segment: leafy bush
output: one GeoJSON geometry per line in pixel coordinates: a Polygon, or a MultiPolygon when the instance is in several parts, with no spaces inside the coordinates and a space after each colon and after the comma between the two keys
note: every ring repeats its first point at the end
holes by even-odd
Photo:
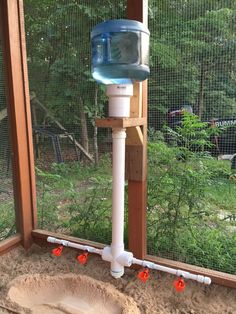
{"type": "Polygon", "coordinates": [[[83,238],[104,243],[109,243],[111,238],[111,163],[109,155],[104,155],[101,159],[98,167],[91,165],[82,165],[78,163],[58,164],[53,164],[51,171],[43,171],[37,168],[38,206],[38,224],[40,228],[46,229],[52,231],[58,231],[83,238]]]}
{"type": "Polygon", "coordinates": [[[0,220],[0,241],[5,239],[11,236],[16,233],[15,218],[14,204],[13,200],[7,200],[0,204],[0,215],[1,219],[0,220]]]}
{"type": "Polygon", "coordinates": [[[235,199],[236,191],[235,184],[228,180],[230,173],[230,164],[216,160],[207,154],[192,150],[192,143],[205,147],[208,143],[210,134],[202,133],[202,125],[196,116],[187,115],[183,122],[183,128],[179,128],[175,133],[176,137],[181,137],[183,146],[168,146],[163,141],[151,142],[148,147],[149,157],[148,164],[149,168],[148,177],[148,240],[149,252],[159,255],[214,269],[235,273],[236,265],[235,253],[236,239],[233,227],[234,223],[220,217],[223,211],[229,215],[236,212],[235,199]],[[188,140],[188,136],[192,137],[193,143],[188,140]],[[225,202],[226,195],[230,202],[225,202]]]}

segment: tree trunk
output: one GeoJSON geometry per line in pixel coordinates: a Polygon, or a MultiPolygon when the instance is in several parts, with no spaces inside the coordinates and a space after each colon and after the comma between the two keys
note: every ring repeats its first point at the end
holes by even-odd
{"type": "Polygon", "coordinates": [[[200,76],[199,92],[198,101],[198,115],[200,119],[201,120],[203,116],[204,110],[204,92],[205,76],[206,74],[204,62],[201,63],[200,76]]]}
{"type": "MultiPolygon", "coordinates": [[[[39,135],[37,131],[34,135],[35,141],[35,145],[36,159],[40,158],[40,149],[39,144],[40,140],[39,139],[39,135]]],[[[31,106],[32,118],[32,124],[33,128],[35,126],[37,127],[38,125],[36,109],[36,107],[33,103],[31,106]]]]}
{"type": "Polygon", "coordinates": [[[95,108],[94,117],[94,134],[93,138],[94,146],[94,155],[95,165],[97,166],[99,161],[98,150],[98,139],[97,137],[98,133],[98,129],[96,125],[95,120],[97,118],[98,110],[98,88],[96,85],[95,89],[94,104],[95,108]]]}
{"type": "Polygon", "coordinates": [[[82,145],[87,152],[89,151],[89,146],[88,133],[87,124],[86,115],[84,111],[84,105],[82,97],[79,97],[80,103],[80,113],[81,129],[82,141],[82,145]]]}
{"type": "Polygon", "coordinates": [[[7,109],[2,109],[4,110],[0,111],[0,122],[7,117],[7,109]]]}

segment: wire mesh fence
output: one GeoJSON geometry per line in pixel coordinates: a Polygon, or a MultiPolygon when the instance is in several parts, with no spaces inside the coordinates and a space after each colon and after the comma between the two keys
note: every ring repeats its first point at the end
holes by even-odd
{"type": "Polygon", "coordinates": [[[15,233],[15,215],[14,206],[13,185],[12,178],[11,155],[11,148],[9,134],[9,123],[7,111],[7,105],[5,89],[5,72],[3,54],[3,44],[1,30],[1,25],[0,28],[0,135],[1,133],[0,140],[0,241],[7,238],[15,233]]]}
{"type": "Polygon", "coordinates": [[[111,135],[108,129],[98,130],[95,125],[95,118],[105,116],[107,102],[103,87],[96,84],[91,77],[91,68],[90,33],[93,26],[107,19],[124,17],[126,8],[125,1],[90,1],[86,0],[46,1],[24,0],[28,64],[35,151],[37,182],[38,206],[38,227],[50,230],[55,230],[92,240],[109,244],[111,237],[111,163],[110,159],[111,145],[111,135]],[[99,159],[99,166],[95,167],[94,164],[98,164],[99,159]]]}
{"type": "Polygon", "coordinates": [[[148,253],[205,267],[235,274],[236,266],[236,223],[235,219],[236,207],[235,161],[236,157],[236,90],[235,86],[236,46],[235,35],[236,1],[150,1],[149,27],[151,34],[151,75],[149,81],[149,174],[148,197],[148,253]]]}
{"type": "MultiPolygon", "coordinates": [[[[235,1],[153,1],[149,0],[149,26],[151,37],[149,93],[148,194],[147,217],[148,253],[235,274],[236,264],[235,250],[236,242],[235,228],[236,200],[235,168],[236,136],[235,132],[236,110],[235,68],[236,64],[235,17],[235,1]]],[[[97,130],[94,123],[95,118],[106,116],[107,100],[102,86],[97,85],[90,77],[90,31],[94,25],[107,19],[126,17],[126,1],[79,1],[75,0],[47,1],[25,0],[25,15],[28,63],[36,165],[38,201],[38,227],[70,234],[104,243],[110,243],[111,231],[111,137],[108,130],[97,130]],[[98,167],[93,166],[99,161],[98,167]]]]}

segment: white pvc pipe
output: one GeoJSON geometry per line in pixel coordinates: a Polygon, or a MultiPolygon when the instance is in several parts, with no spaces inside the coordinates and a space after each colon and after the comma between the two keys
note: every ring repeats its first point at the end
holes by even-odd
{"type": "Polygon", "coordinates": [[[65,246],[66,247],[74,248],[80,250],[85,251],[96,254],[101,255],[103,250],[101,249],[97,249],[97,248],[85,245],[83,245],[72,242],[66,240],[60,239],[53,237],[48,237],[47,240],[47,242],[56,244],[65,246]]]}
{"type": "MultiPolygon", "coordinates": [[[[193,274],[189,272],[182,270],[172,268],[163,266],[149,261],[137,259],[133,257],[132,253],[123,251],[121,255],[117,257],[118,264],[123,266],[129,267],[133,264],[140,265],[140,266],[155,270],[160,271],[174,275],[180,277],[180,276],[186,279],[190,279],[207,285],[211,285],[211,278],[205,276],[193,274]]],[[[89,246],[82,245],[68,241],[52,237],[48,237],[47,240],[48,242],[57,244],[89,252],[101,255],[103,260],[108,261],[112,263],[114,259],[112,255],[110,246],[103,249],[97,249],[93,247],[89,246]]]]}
{"type": "MultiPolygon", "coordinates": [[[[122,128],[113,128],[112,131],[112,181],[112,242],[111,247],[104,251],[103,256],[104,259],[111,262],[111,275],[116,278],[120,278],[124,273],[124,264],[120,263],[119,258],[124,252],[124,200],[125,178],[125,146],[126,130],[122,128]]],[[[133,84],[122,84],[120,85],[108,85],[106,89],[106,94],[109,98],[109,116],[120,118],[130,116],[130,98],[133,94],[133,84]]]]}
{"type": "Polygon", "coordinates": [[[206,276],[192,274],[192,273],[181,270],[163,266],[152,262],[147,261],[134,258],[133,259],[132,264],[136,264],[141,266],[143,267],[147,267],[147,268],[156,270],[168,273],[174,275],[183,277],[187,279],[189,279],[202,283],[209,285],[211,284],[211,278],[210,278],[206,276]]]}
{"type": "Polygon", "coordinates": [[[113,145],[112,160],[112,179],[113,177],[112,186],[112,237],[111,252],[113,259],[111,263],[111,273],[113,277],[118,278],[122,276],[124,272],[124,266],[117,262],[117,258],[124,252],[124,199],[125,177],[125,143],[126,133],[125,129],[113,129],[112,132],[113,145]]]}

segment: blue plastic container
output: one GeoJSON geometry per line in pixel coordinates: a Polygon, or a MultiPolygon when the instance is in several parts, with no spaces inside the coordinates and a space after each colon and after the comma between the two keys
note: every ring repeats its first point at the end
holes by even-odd
{"type": "Polygon", "coordinates": [[[107,84],[129,84],[135,81],[142,81],[146,79],[150,73],[149,66],[149,30],[141,23],[137,21],[121,19],[119,20],[112,20],[106,21],[95,26],[91,32],[92,50],[92,74],[94,79],[100,83],[107,84]]]}

